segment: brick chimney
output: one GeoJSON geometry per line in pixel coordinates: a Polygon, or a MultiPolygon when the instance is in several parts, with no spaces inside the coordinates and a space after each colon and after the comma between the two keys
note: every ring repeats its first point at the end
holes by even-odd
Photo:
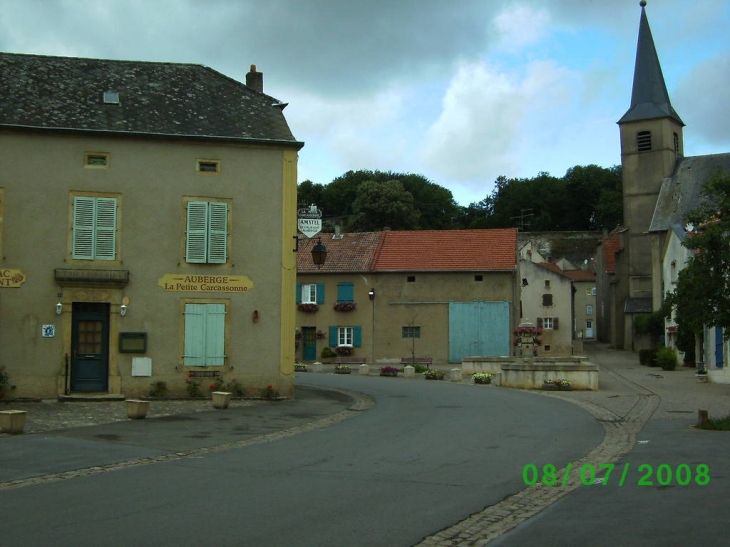
{"type": "Polygon", "coordinates": [[[263,73],[257,71],[256,65],[250,65],[250,72],[246,76],[246,85],[251,88],[260,93],[263,93],[263,73]]]}

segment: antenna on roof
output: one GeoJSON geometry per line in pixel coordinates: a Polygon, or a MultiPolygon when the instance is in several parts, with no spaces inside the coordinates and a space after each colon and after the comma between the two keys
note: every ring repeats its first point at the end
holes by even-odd
{"type": "Polygon", "coordinates": [[[534,216],[532,212],[533,210],[531,207],[526,209],[521,209],[521,212],[519,216],[510,217],[512,220],[519,219],[518,226],[518,231],[524,231],[526,225],[529,226],[529,222],[526,221],[527,218],[534,216]]]}

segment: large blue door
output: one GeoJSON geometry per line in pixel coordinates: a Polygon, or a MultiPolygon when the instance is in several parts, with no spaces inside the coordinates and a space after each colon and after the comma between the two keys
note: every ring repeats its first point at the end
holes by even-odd
{"type": "Polygon", "coordinates": [[[510,325],[509,302],[450,302],[449,307],[449,363],[460,363],[464,357],[473,356],[510,356],[511,352],[510,337],[510,325]]]}

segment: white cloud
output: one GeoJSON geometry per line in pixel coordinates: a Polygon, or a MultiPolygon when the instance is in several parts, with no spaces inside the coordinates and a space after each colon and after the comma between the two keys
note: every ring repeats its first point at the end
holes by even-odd
{"type": "Polygon", "coordinates": [[[532,9],[526,5],[513,5],[499,13],[494,19],[493,24],[500,38],[497,49],[513,52],[538,43],[545,37],[550,21],[550,14],[545,10],[532,9]]]}

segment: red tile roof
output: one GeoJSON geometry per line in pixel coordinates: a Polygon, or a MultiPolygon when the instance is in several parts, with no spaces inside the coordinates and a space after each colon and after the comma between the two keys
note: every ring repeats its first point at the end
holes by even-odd
{"type": "Polygon", "coordinates": [[[384,232],[372,266],[373,271],[457,271],[516,270],[517,229],[501,229],[487,230],[476,229],[472,230],[430,230],[408,231],[388,231],[384,232]]]}
{"type": "Polygon", "coordinates": [[[300,238],[297,256],[297,269],[298,273],[318,272],[322,273],[345,272],[361,272],[370,270],[372,260],[378,245],[382,232],[363,232],[359,233],[344,233],[341,239],[333,239],[333,233],[321,233],[312,239],[300,238]],[[320,237],[328,252],[325,263],[319,270],[312,260],[311,251],[318,241],[320,237]]]}

